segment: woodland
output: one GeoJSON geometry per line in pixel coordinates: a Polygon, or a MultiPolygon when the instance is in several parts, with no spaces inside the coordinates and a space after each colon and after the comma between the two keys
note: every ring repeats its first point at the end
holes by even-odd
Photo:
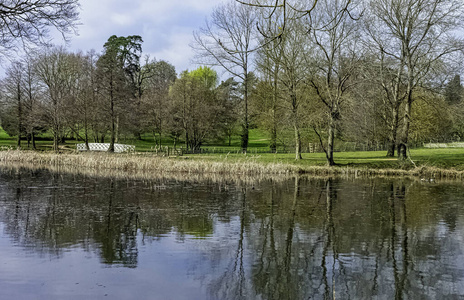
{"type": "Polygon", "coordinates": [[[27,10],[2,3],[0,43],[4,55],[21,48],[27,50],[8,66],[0,84],[0,118],[2,128],[11,136],[17,137],[17,147],[28,146],[34,149],[37,137],[47,135],[53,140],[53,149],[57,152],[60,144],[71,137],[85,143],[110,142],[110,153],[123,136],[131,136],[135,141],[150,136],[156,148],[168,144],[195,153],[210,143],[229,145],[234,137],[240,137],[240,152],[246,153],[249,146],[250,129],[266,133],[269,152],[274,153],[283,148],[292,149],[297,160],[312,146],[324,152],[328,165],[334,165],[335,145],[362,144],[366,150],[384,150],[387,156],[408,159],[410,147],[430,143],[461,142],[464,137],[464,116],[463,89],[460,77],[463,70],[464,40],[464,3],[460,0],[390,0],[232,1],[218,5],[202,27],[194,32],[191,45],[196,54],[195,62],[200,66],[193,70],[178,70],[166,60],[151,58],[144,54],[142,36],[111,36],[100,51],[92,49],[74,52],[64,47],[48,45],[46,28],[54,27],[67,36],[76,27],[78,0],[42,1],[45,9],[52,9],[58,3],[63,5],[55,17],[44,21],[38,12],[35,21],[27,10]]]}

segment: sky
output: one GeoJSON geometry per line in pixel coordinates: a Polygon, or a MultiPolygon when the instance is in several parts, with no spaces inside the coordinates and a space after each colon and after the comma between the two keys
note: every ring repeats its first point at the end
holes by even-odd
{"type": "MultiPolygon", "coordinates": [[[[144,41],[143,46],[143,53],[159,60],[165,60],[174,65],[178,74],[185,69],[193,70],[199,66],[192,62],[194,54],[189,45],[193,40],[193,32],[204,26],[206,18],[209,18],[214,8],[223,1],[217,0],[80,0],[81,7],[80,12],[80,24],[77,36],[70,36],[71,40],[68,46],[71,51],[81,50],[85,52],[94,48],[99,54],[102,50],[104,44],[111,35],[121,36],[140,35],[144,41]]],[[[59,45],[64,44],[63,39],[56,33],[53,43],[59,45]]]]}

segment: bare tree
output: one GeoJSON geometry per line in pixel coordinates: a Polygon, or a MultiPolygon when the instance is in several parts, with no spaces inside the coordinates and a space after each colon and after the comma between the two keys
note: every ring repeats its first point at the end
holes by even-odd
{"type": "MultiPolygon", "coordinates": [[[[345,1],[319,0],[318,10],[314,12],[312,22],[307,26],[315,26],[310,32],[313,42],[316,46],[314,55],[308,57],[308,61],[313,67],[309,81],[310,84],[314,89],[319,100],[325,105],[326,109],[328,128],[328,136],[326,148],[320,140],[325,152],[328,165],[334,165],[334,144],[337,127],[341,116],[342,107],[347,98],[349,91],[354,86],[355,80],[353,80],[360,56],[359,48],[356,42],[358,38],[358,27],[355,19],[348,13],[339,13],[349,6],[349,0],[345,1]]],[[[320,138],[320,134],[316,132],[320,138]]]]}
{"type": "Polygon", "coordinates": [[[41,121],[41,111],[39,102],[40,98],[38,79],[36,75],[34,63],[34,54],[28,52],[28,54],[14,62],[6,70],[5,78],[1,82],[2,99],[3,109],[1,119],[3,128],[8,134],[17,136],[17,147],[21,148],[21,139],[25,137],[29,146],[32,141],[32,148],[36,149],[35,140],[35,136],[38,129],[42,126],[41,121]]]}
{"type": "Polygon", "coordinates": [[[250,78],[252,49],[256,47],[254,38],[255,34],[255,24],[257,16],[255,11],[237,3],[233,2],[217,7],[213,12],[211,22],[206,22],[206,27],[194,33],[195,42],[192,46],[198,53],[197,59],[202,63],[212,65],[217,65],[223,68],[228,72],[242,81],[243,89],[243,112],[241,140],[241,147],[243,152],[246,153],[248,145],[249,125],[249,101],[250,87],[252,78],[250,78]]]}
{"type": "MultiPolygon", "coordinates": [[[[257,29],[263,38],[257,48],[260,48],[276,40],[280,40],[285,31],[292,30],[292,21],[300,19],[309,23],[307,30],[313,29],[314,25],[314,13],[324,5],[321,0],[308,0],[304,1],[296,0],[234,0],[237,2],[249,8],[258,9],[265,20],[276,20],[275,24],[279,26],[271,27],[263,27],[257,26],[257,29]]],[[[352,0],[348,0],[336,4],[338,10],[332,19],[328,19],[325,24],[318,23],[317,25],[321,27],[329,26],[340,15],[349,15],[352,19],[350,8],[352,0]]]]}
{"type": "Polygon", "coordinates": [[[397,144],[398,132],[400,125],[400,109],[404,103],[408,95],[408,91],[404,88],[407,84],[405,75],[406,61],[404,56],[398,54],[397,59],[392,59],[388,53],[394,53],[391,48],[397,46],[389,37],[382,23],[376,18],[374,14],[369,14],[364,20],[366,35],[368,41],[369,47],[374,47],[378,50],[372,52],[377,53],[377,62],[374,67],[376,76],[373,76],[368,80],[376,82],[380,87],[383,102],[386,109],[385,120],[389,129],[387,156],[392,157],[395,155],[395,151],[397,144]]]}
{"type": "Polygon", "coordinates": [[[25,97],[23,87],[23,64],[18,61],[12,64],[6,71],[6,76],[1,83],[2,91],[2,100],[4,108],[4,112],[2,118],[2,125],[9,134],[17,135],[17,147],[21,149],[21,138],[24,133],[25,116],[24,111],[24,105],[25,97]]]}
{"type": "Polygon", "coordinates": [[[4,0],[0,2],[0,48],[2,48],[4,53],[9,50],[15,49],[19,46],[27,47],[31,45],[41,45],[48,44],[49,34],[50,28],[54,28],[60,32],[66,40],[69,34],[75,32],[79,15],[78,9],[79,5],[78,0],[37,0],[33,1],[25,0],[4,0]]]}
{"type": "MultiPolygon", "coordinates": [[[[280,39],[267,43],[266,43],[257,51],[256,62],[257,70],[261,73],[263,82],[258,85],[255,96],[254,106],[258,106],[256,110],[259,111],[260,116],[264,119],[271,134],[270,149],[274,154],[277,150],[277,140],[278,124],[282,122],[282,116],[278,113],[283,109],[281,101],[282,97],[280,89],[279,76],[282,72],[281,61],[282,53],[281,55],[282,48],[279,44],[283,41],[280,39]],[[266,91],[269,87],[270,91],[266,91]]],[[[277,26],[274,20],[267,19],[260,14],[259,23],[260,28],[274,28],[277,26]]]]}
{"type": "Polygon", "coordinates": [[[22,59],[23,71],[23,87],[25,100],[24,104],[25,114],[25,123],[24,128],[27,135],[28,148],[32,142],[32,148],[36,149],[35,137],[39,130],[42,126],[40,119],[41,110],[40,101],[40,89],[36,72],[35,73],[34,57],[34,53],[29,53],[22,59]]]}
{"type": "Polygon", "coordinates": [[[283,100],[288,104],[290,115],[290,123],[294,130],[295,148],[295,159],[301,159],[301,126],[302,112],[301,107],[305,92],[304,80],[306,79],[308,70],[308,64],[304,61],[308,51],[308,41],[307,36],[296,23],[293,30],[285,32],[281,38],[281,43],[277,46],[279,49],[280,58],[274,58],[274,61],[280,65],[281,71],[279,74],[279,81],[284,91],[285,91],[283,100]]]}
{"type": "Polygon", "coordinates": [[[66,109],[75,92],[75,84],[77,81],[78,71],[77,73],[78,65],[74,54],[69,53],[63,48],[53,48],[45,50],[38,57],[35,66],[35,71],[42,87],[42,99],[43,117],[45,122],[50,129],[53,135],[53,147],[54,151],[58,151],[58,145],[64,136],[64,131],[67,124],[67,114],[66,109]]]}
{"type": "Polygon", "coordinates": [[[141,113],[143,120],[144,129],[152,132],[155,143],[161,147],[162,137],[162,133],[166,124],[168,119],[167,115],[170,108],[169,95],[169,90],[176,79],[176,74],[175,67],[167,62],[162,60],[159,61],[153,60],[146,63],[143,67],[147,69],[147,75],[149,74],[143,81],[143,88],[145,91],[141,97],[141,113]],[[158,139],[157,141],[156,134],[158,134],[158,139]]]}
{"type": "MultiPolygon", "coordinates": [[[[394,66],[393,81],[384,87],[391,96],[393,105],[397,105],[404,98],[405,104],[403,120],[403,126],[399,140],[398,148],[400,159],[408,158],[408,143],[411,120],[411,109],[416,89],[426,81],[431,73],[438,64],[442,64],[451,54],[464,49],[464,40],[457,35],[457,30],[464,26],[464,2],[457,0],[446,1],[440,0],[374,0],[369,2],[370,10],[374,23],[378,28],[371,36],[378,48],[384,61],[390,62],[387,67],[394,66]],[[405,89],[401,94],[400,89],[405,89]]],[[[392,128],[392,132],[396,129],[392,128]]]]}
{"type": "Polygon", "coordinates": [[[89,151],[90,126],[92,122],[93,116],[97,110],[97,94],[96,71],[96,62],[98,57],[93,49],[86,54],[80,52],[70,55],[70,68],[72,68],[72,76],[69,81],[69,97],[65,104],[65,121],[68,128],[75,134],[78,139],[83,141],[89,151]]]}

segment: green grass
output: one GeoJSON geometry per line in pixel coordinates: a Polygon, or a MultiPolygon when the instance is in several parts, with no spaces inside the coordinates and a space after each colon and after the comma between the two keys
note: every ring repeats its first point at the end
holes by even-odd
{"type": "Polygon", "coordinates": [[[0,141],[2,141],[2,142],[6,140],[12,140],[15,138],[10,137],[0,126],[0,141]]]}
{"type": "MultiPolygon", "coordinates": [[[[258,151],[269,150],[269,137],[267,133],[258,129],[251,129],[249,135],[249,152],[253,153],[258,151]]],[[[228,140],[209,141],[202,146],[203,149],[209,149],[211,150],[216,149],[222,152],[240,152],[240,136],[233,136],[231,140],[231,146],[228,145],[228,140]]],[[[132,138],[127,138],[121,137],[121,143],[136,145],[136,150],[142,152],[151,151],[155,146],[153,135],[149,134],[143,134],[141,140],[137,140],[132,138]]],[[[172,147],[174,143],[173,139],[167,136],[162,136],[162,145],[172,147]]],[[[185,147],[184,141],[177,142],[177,147],[185,147]]]]}
{"type": "MultiPolygon", "coordinates": [[[[52,150],[53,141],[52,136],[46,133],[40,134],[36,137],[36,144],[37,150],[41,151],[52,150]]],[[[17,144],[17,137],[10,137],[0,126],[0,147],[9,147],[16,148],[17,144]]],[[[21,139],[21,149],[31,149],[32,145],[28,148],[26,139],[21,139]]],[[[77,142],[73,141],[68,141],[63,146],[67,148],[74,147],[77,142]]]]}
{"type": "MultiPolygon", "coordinates": [[[[372,169],[382,169],[386,168],[399,169],[409,169],[415,166],[408,161],[402,162],[396,158],[386,157],[386,151],[359,151],[357,152],[336,152],[334,155],[337,167],[367,168],[372,169]]],[[[413,162],[419,167],[433,167],[446,169],[453,168],[457,170],[464,170],[464,148],[445,149],[415,149],[411,150],[411,157],[413,162]]],[[[303,160],[295,160],[294,154],[275,154],[265,153],[267,154],[247,155],[248,159],[263,163],[283,163],[298,166],[303,168],[314,166],[322,166],[326,165],[325,153],[302,153],[303,160]]],[[[242,154],[204,154],[198,155],[189,155],[192,159],[199,160],[221,161],[226,159],[232,161],[239,161],[246,157],[242,154]]]]}
{"type": "MultiPolygon", "coordinates": [[[[303,159],[298,161],[294,159],[294,154],[290,153],[286,154],[282,153],[275,154],[267,153],[258,153],[268,149],[269,137],[266,132],[255,129],[250,130],[249,143],[249,150],[247,155],[240,154],[240,137],[235,135],[230,146],[226,146],[227,141],[219,141],[206,144],[202,147],[212,150],[219,149],[224,153],[187,155],[190,159],[220,162],[225,160],[233,162],[236,161],[250,160],[264,164],[277,163],[293,165],[304,169],[313,166],[322,166],[326,165],[325,153],[302,153],[303,159]]],[[[414,166],[412,163],[399,161],[395,158],[388,158],[385,151],[357,151],[355,152],[337,152],[334,154],[337,167],[365,168],[374,169],[408,169],[414,166]]],[[[421,149],[412,149],[410,153],[413,162],[419,167],[432,167],[444,169],[449,169],[464,170],[464,148],[440,148],[436,149],[425,148],[421,149]]],[[[155,145],[152,135],[144,134],[141,141],[131,138],[121,137],[121,143],[131,144],[136,146],[136,151],[141,152],[150,152],[155,145]]],[[[52,141],[50,135],[42,134],[36,142],[38,150],[46,151],[52,149],[52,141]]],[[[16,147],[16,138],[9,136],[4,130],[0,128],[0,147],[16,147]]],[[[75,144],[80,142],[73,140],[67,140],[62,149],[75,149],[75,144]]],[[[174,141],[166,136],[162,140],[163,145],[168,145],[172,147],[174,141]]],[[[22,148],[27,150],[27,142],[22,140],[22,148]]],[[[181,141],[178,146],[184,146],[181,141]]]]}
{"type": "MultiPolygon", "coordinates": [[[[152,151],[156,144],[152,134],[142,134],[142,139],[138,140],[132,137],[122,135],[120,138],[120,143],[134,145],[136,146],[136,150],[141,152],[152,151]]],[[[249,148],[250,152],[268,150],[269,144],[269,137],[267,133],[258,129],[251,129],[249,136],[249,148]]],[[[201,148],[208,149],[219,149],[226,151],[236,152],[240,150],[240,136],[232,136],[231,145],[229,146],[226,140],[211,141],[204,144],[201,148]]],[[[51,149],[53,141],[51,135],[47,133],[40,134],[36,143],[39,150],[51,149]]],[[[7,146],[16,147],[17,142],[16,137],[10,137],[0,126],[0,146],[7,146]]],[[[162,145],[172,147],[174,143],[173,139],[166,135],[162,137],[162,145]]],[[[75,148],[75,144],[83,142],[71,139],[67,139],[65,144],[62,146],[75,148]]],[[[27,150],[27,142],[24,138],[22,141],[22,148],[27,150]]],[[[182,140],[177,143],[177,147],[185,147],[184,142],[182,140]]]]}

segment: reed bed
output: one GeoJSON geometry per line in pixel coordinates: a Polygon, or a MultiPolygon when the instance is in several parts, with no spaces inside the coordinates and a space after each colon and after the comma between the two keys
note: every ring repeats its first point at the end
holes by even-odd
{"type": "Polygon", "coordinates": [[[72,153],[56,154],[56,153],[13,150],[7,151],[0,151],[0,163],[4,165],[13,164],[18,164],[26,166],[34,166],[66,169],[68,173],[73,169],[83,172],[106,173],[112,176],[120,175],[126,177],[131,174],[140,177],[160,176],[165,177],[169,175],[183,176],[204,175],[239,177],[256,177],[278,175],[288,175],[305,174],[317,176],[345,176],[360,177],[383,176],[405,176],[432,179],[448,178],[453,179],[463,179],[464,171],[423,166],[410,169],[398,169],[382,168],[378,169],[345,167],[303,166],[281,163],[264,163],[255,158],[245,158],[237,160],[230,160],[226,158],[220,161],[194,160],[186,158],[172,158],[162,157],[146,154],[72,153]]]}
{"type": "Polygon", "coordinates": [[[226,161],[222,162],[206,161],[197,161],[193,160],[161,157],[148,154],[120,154],[98,153],[80,153],[76,154],[72,153],[66,154],[44,153],[28,151],[11,150],[13,151],[0,151],[0,163],[22,163],[55,166],[62,166],[100,170],[105,170],[109,169],[127,172],[141,171],[146,172],[169,173],[175,172],[187,174],[227,174],[246,175],[269,174],[292,174],[298,171],[296,167],[291,165],[277,164],[261,164],[251,159],[245,159],[242,161],[226,161]]]}
{"type": "Polygon", "coordinates": [[[113,180],[123,180],[131,181],[136,180],[151,184],[158,185],[169,181],[208,184],[220,184],[226,186],[230,184],[241,186],[253,186],[258,185],[262,182],[271,180],[273,182],[282,182],[294,177],[291,175],[261,175],[249,176],[245,175],[221,174],[208,173],[204,174],[195,173],[187,174],[178,172],[166,173],[135,171],[124,171],[112,169],[103,169],[99,170],[95,169],[81,168],[62,166],[41,165],[25,163],[10,163],[4,164],[0,163],[3,171],[16,173],[44,171],[50,172],[50,174],[59,175],[67,175],[90,178],[109,178],[113,180]]]}

